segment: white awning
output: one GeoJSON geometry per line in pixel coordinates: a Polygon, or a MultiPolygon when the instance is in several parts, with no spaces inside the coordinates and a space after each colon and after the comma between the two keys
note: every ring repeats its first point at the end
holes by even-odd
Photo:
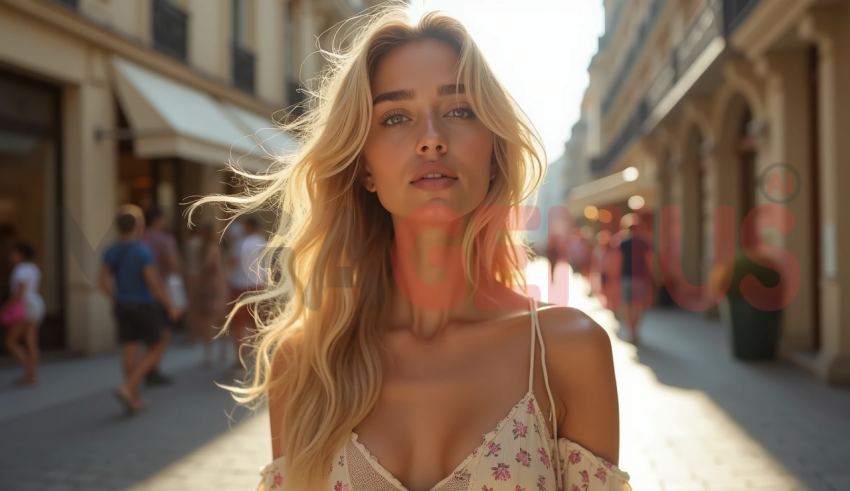
{"type": "Polygon", "coordinates": [[[223,107],[230,113],[247,137],[245,139],[247,143],[269,158],[283,155],[294,152],[297,148],[297,142],[288,134],[280,130],[271,117],[263,117],[257,114],[228,103],[222,103],[223,107]]]}
{"type": "Polygon", "coordinates": [[[632,196],[638,195],[643,197],[647,206],[654,206],[655,186],[653,182],[649,182],[634,169],[630,168],[595,180],[572,189],[569,194],[567,200],[569,211],[575,216],[582,214],[585,207],[592,205],[598,207],[603,207],[627,200],[632,196]]]}
{"type": "Polygon", "coordinates": [[[270,148],[290,149],[288,136],[279,132],[273,138],[262,126],[272,127],[271,119],[219,101],[207,94],[116,56],[112,60],[117,95],[134,133],[134,154],[141,158],[179,158],[222,167],[229,161],[238,161],[246,170],[259,171],[266,170],[272,161],[267,152],[270,148]],[[255,132],[261,141],[265,138],[269,143],[259,146],[255,140],[255,132]]]}

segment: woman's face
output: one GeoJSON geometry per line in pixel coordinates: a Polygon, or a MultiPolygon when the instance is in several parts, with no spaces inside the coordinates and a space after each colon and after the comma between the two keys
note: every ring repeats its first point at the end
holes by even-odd
{"type": "Polygon", "coordinates": [[[402,218],[423,205],[445,204],[463,217],[473,212],[484,200],[497,167],[493,159],[494,134],[474,115],[462,86],[457,88],[457,54],[449,45],[436,40],[408,43],[387,53],[379,64],[372,80],[373,114],[364,150],[365,164],[362,184],[371,192],[376,192],[383,206],[394,216],[402,218]],[[424,173],[449,175],[445,178],[415,180],[424,173]]]}

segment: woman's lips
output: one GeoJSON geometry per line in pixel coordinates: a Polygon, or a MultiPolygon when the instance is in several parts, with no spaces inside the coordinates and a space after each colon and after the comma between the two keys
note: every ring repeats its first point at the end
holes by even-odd
{"type": "Polygon", "coordinates": [[[438,178],[424,178],[410,184],[420,189],[434,191],[446,189],[454,185],[457,180],[458,179],[446,177],[442,177],[438,178]]]}

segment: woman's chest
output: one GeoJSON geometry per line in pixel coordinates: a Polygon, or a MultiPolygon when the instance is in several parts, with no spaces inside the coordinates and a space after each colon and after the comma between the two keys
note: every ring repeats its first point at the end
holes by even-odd
{"type": "MultiPolygon", "coordinates": [[[[484,451],[488,458],[502,458],[511,452],[511,459],[493,464],[495,468],[509,471],[511,463],[527,468],[528,459],[537,454],[540,445],[531,441],[546,434],[546,423],[538,424],[534,414],[528,412],[530,355],[527,349],[531,340],[518,336],[503,347],[482,345],[478,350],[459,351],[413,350],[392,353],[393,359],[398,360],[386,374],[378,402],[371,413],[354,429],[360,444],[370,452],[387,472],[414,489],[427,489],[457,470],[460,463],[469,460],[472,453],[481,448],[487,435],[493,436],[495,429],[506,427],[508,438],[513,439],[515,430],[525,446],[492,452],[484,451]]],[[[541,385],[532,392],[545,393],[545,387],[541,385]]]]}

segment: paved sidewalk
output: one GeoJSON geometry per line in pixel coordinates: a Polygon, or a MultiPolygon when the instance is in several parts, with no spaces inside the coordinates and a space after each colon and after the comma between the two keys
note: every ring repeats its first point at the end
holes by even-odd
{"type": "MultiPolygon", "coordinates": [[[[850,490],[850,390],[826,387],[811,376],[785,363],[743,364],[731,359],[721,324],[692,313],[676,311],[652,311],[646,317],[638,349],[620,339],[617,321],[586,293],[586,284],[560,267],[570,285],[570,303],[594,316],[612,335],[621,407],[621,467],[631,474],[634,491],[850,490]]],[[[165,361],[165,372],[177,374],[176,386],[144,391],[152,409],[131,419],[123,416],[110,391],[118,381],[118,356],[57,362],[43,367],[43,387],[23,390],[8,387],[17,370],[0,370],[0,490],[253,490],[259,481],[258,468],[271,460],[266,411],[251,414],[236,405],[227,392],[214,385],[213,379],[226,384],[226,365],[201,370],[199,348],[170,348],[165,361]]],[[[530,281],[545,284],[546,262],[529,265],[530,281]]]]}
{"type": "Polygon", "coordinates": [[[8,387],[17,370],[0,370],[0,490],[171,490],[254,489],[259,481],[258,467],[271,458],[266,411],[253,414],[237,406],[229,394],[213,383],[233,383],[227,377],[228,362],[208,369],[200,368],[201,348],[173,347],[163,361],[163,371],[176,377],[173,386],[143,390],[143,395],[150,403],[150,409],[134,417],[126,417],[110,391],[118,382],[119,359],[116,355],[88,359],[65,361],[46,366],[42,372],[43,386],[31,389],[15,389],[8,387]]]}
{"type": "Polygon", "coordinates": [[[585,296],[588,286],[576,277],[571,277],[570,304],[589,313],[612,334],[620,397],[621,423],[621,467],[630,473],[635,491],[706,491],[760,489],[777,491],[790,490],[850,491],[850,388],[829,388],[811,376],[786,363],[742,363],[732,359],[722,323],[697,314],[678,310],[650,311],[642,326],[639,349],[621,340],[625,335],[611,313],[602,309],[594,298],[585,296]]]}

